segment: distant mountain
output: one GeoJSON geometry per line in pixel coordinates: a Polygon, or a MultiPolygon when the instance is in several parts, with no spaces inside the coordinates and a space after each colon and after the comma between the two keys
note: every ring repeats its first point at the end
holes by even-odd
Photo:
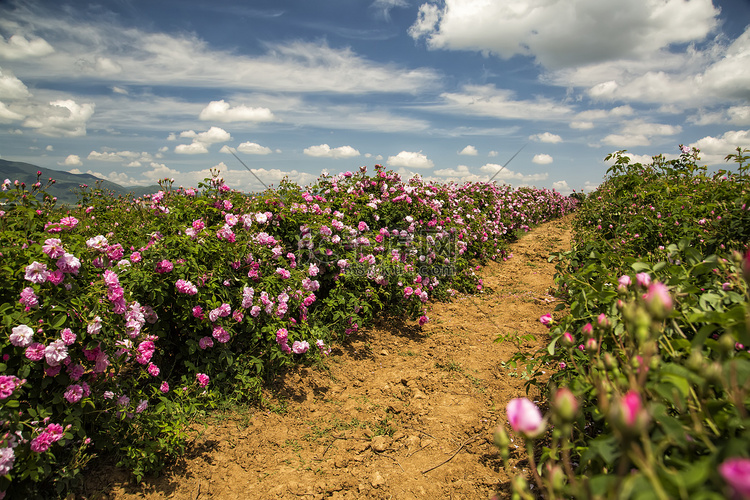
{"type": "Polygon", "coordinates": [[[56,196],[58,205],[75,205],[78,199],[76,194],[80,185],[84,184],[93,187],[97,186],[103,189],[113,192],[115,196],[122,195],[129,195],[135,197],[155,193],[160,189],[158,185],[124,187],[112,182],[102,179],[90,174],[74,174],[62,171],[50,169],[23,162],[16,162],[0,159],[0,182],[5,179],[18,180],[25,183],[28,188],[37,181],[37,171],[41,171],[40,181],[44,186],[50,177],[57,182],[46,190],[51,196],[56,196]]]}

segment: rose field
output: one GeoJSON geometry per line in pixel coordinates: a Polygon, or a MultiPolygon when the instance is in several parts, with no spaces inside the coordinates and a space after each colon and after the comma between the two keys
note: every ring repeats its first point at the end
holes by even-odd
{"type": "MultiPolygon", "coordinates": [[[[436,184],[417,178],[405,180],[381,166],[322,178],[306,188],[287,181],[255,196],[233,190],[216,174],[194,189],[163,179],[158,192],[138,199],[116,197],[95,187],[81,186],[77,206],[59,206],[44,192],[52,179],[27,186],[8,178],[2,185],[0,219],[0,349],[0,498],[57,498],[85,490],[86,477],[99,459],[127,472],[129,484],[138,485],[196,453],[196,425],[216,425],[226,408],[249,408],[267,420],[296,404],[308,414],[304,428],[321,461],[331,460],[331,470],[349,471],[363,460],[362,450],[336,451],[343,438],[366,441],[372,462],[389,455],[393,469],[409,472],[405,459],[427,448],[434,431],[410,442],[407,406],[424,421],[437,411],[428,398],[451,392],[457,412],[444,418],[458,425],[465,392],[488,402],[465,434],[431,466],[415,469],[424,476],[484,439],[487,447],[475,451],[485,475],[497,474],[481,489],[454,490],[455,497],[572,498],[750,498],[750,327],[748,301],[750,274],[750,190],[747,149],[728,155],[728,168],[712,172],[699,165],[699,152],[682,146],[677,160],[656,156],[650,165],[634,164],[620,151],[599,188],[588,195],[564,196],[554,191],[484,183],[436,184]],[[351,391],[372,377],[382,395],[399,389],[396,405],[370,405],[378,417],[369,423],[350,420],[317,436],[311,415],[323,408],[320,392],[288,402],[278,395],[313,382],[317,388],[333,383],[328,394],[347,391],[335,361],[347,353],[367,371],[352,382],[351,391]],[[517,304],[542,332],[534,333],[515,309],[498,328],[485,311],[469,321],[506,350],[464,355],[485,337],[450,338],[466,326],[441,327],[470,312],[456,303],[503,309],[525,294],[520,277],[504,275],[501,266],[512,260],[523,272],[555,266],[554,280],[517,304]],[[533,251],[515,246],[560,218],[572,225],[572,243],[537,239],[533,251]],[[462,363],[487,356],[494,378],[515,391],[496,398],[486,378],[462,363]],[[424,359],[429,370],[418,377],[391,370],[391,351],[400,349],[406,365],[424,359]],[[385,321],[409,335],[380,332],[385,321]]],[[[302,464],[295,482],[274,493],[277,497],[418,498],[429,496],[434,479],[399,491],[376,470],[364,484],[332,483],[333,472],[305,490],[302,464]]],[[[199,482],[184,498],[233,498],[199,482]]],[[[305,449],[291,432],[280,441],[302,458],[305,449]]],[[[356,395],[361,406],[374,402],[374,391],[356,395]]],[[[442,480],[454,482],[471,475],[452,472],[442,480]]],[[[262,442],[263,432],[245,438],[262,442]]],[[[336,407],[330,415],[347,416],[336,407]]]]}

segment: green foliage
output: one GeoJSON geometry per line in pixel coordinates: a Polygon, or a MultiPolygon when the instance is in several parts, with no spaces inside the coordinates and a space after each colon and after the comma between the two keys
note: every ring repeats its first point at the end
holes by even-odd
{"type": "Polygon", "coordinates": [[[750,459],[750,333],[747,274],[750,262],[742,262],[750,242],[749,179],[743,150],[732,156],[741,167],[735,172],[723,170],[709,175],[704,167],[697,167],[698,151],[682,147],[680,159],[667,161],[656,156],[652,165],[631,164],[619,151],[604,183],[587,197],[575,219],[575,242],[571,251],[556,253],[558,292],[570,314],[558,320],[550,330],[553,340],[529,368],[539,372],[545,364],[560,367],[546,383],[530,380],[550,395],[550,420],[555,426],[535,448],[541,459],[534,479],[547,497],[604,498],[721,498],[733,496],[733,477],[719,468],[730,459],[750,459]],[[578,407],[573,420],[564,420],[556,406],[557,388],[567,388],[577,397],[578,407]]]}

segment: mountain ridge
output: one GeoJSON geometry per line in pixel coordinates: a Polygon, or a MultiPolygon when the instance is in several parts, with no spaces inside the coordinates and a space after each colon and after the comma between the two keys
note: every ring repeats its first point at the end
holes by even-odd
{"type": "Polygon", "coordinates": [[[136,197],[156,192],[161,188],[157,185],[147,186],[123,186],[87,173],[78,174],[42,167],[29,163],[0,159],[0,180],[8,179],[12,181],[17,180],[25,183],[28,190],[37,180],[37,171],[41,172],[39,180],[44,185],[49,178],[55,179],[55,183],[46,189],[47,193],[57,198],[57,205],[75,205],[79,199],[76,193],[82,184],[99,187],[112,192],[116,195],[128,195],[136,197]]]}

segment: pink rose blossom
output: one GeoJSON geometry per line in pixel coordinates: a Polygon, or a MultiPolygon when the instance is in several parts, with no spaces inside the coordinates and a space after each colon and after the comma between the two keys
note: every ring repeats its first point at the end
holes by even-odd
{"type": "Polygon", "coordinates": [[[208,384],[210,380],[209,376],[205,374],[201,373],[197,373],[199,374],[196,374],[196,379],[198,383],[201,388],[205,388],[208,384]]]}
{"type": "Polygon", "coordinates": [[[213,347],[214,343],[212,338],[207,336],[203,336],[199,341],[199,347],[203,350],[204,350],[210,347],[213,347]]]}
{"type": "Polygon", "coordinates": [[[29,326],[25,325],[18,325],[12,329],[12,333],[9,337],[11,344],[18,347],[27,347],[32,343],[33,339],[34,332],[29,326]]]}
{"type": "Polygon", "coordinates": [[[539,321],[545,326],[549,328],[550,328],[554,321],[551,315],[552,314],[547,313],[539,318],[539,321]]]}
{"type": "Polygon", "coordinates": [[[83,396],[83,389],[79,384],[74,384],[67,387],[67,389],[64,394],[64,398],[71,404],[79,402],[83,396]]]}
{"type": "Polygon", "coordinates": [[[514,431],[519,432],[528,437],[533,438],[538,436],[545,430],[545,424],[541,413],[537,406],[529,400],[525,398],[517,398],[510,401],[506,408],[507,417],[510,424],[514,431]]]}
{"type": "Polygon", "coordinates": [[[651,278],[649,274],[647,273],[640,273],[636,274],[636,281],[638,285],[645,288],[648,287],[651,282],[651,278]]]}
{"type": "Polygon", "coordinates": [[[741,498],[750,498],[750,459],[736,457],[734,458],[729,458],[719,465],[718,470],[721,475],[724,479],[741,498]]]}
{"type": "Polygon", "coordinates": [[[296,354],[302,354],[306,353],[309,349],[309,343],[306,341],[295,341],[292,346],[292,351],[296,354]]]}
{"type": "Polygon", "coordinates": [[[29,265],[25,269],[25,275],[24,279],[33,283],[37,284],[41,284],[45,282],[49,276],[49,272],[46,265],[35,261],[29,265]]]}

